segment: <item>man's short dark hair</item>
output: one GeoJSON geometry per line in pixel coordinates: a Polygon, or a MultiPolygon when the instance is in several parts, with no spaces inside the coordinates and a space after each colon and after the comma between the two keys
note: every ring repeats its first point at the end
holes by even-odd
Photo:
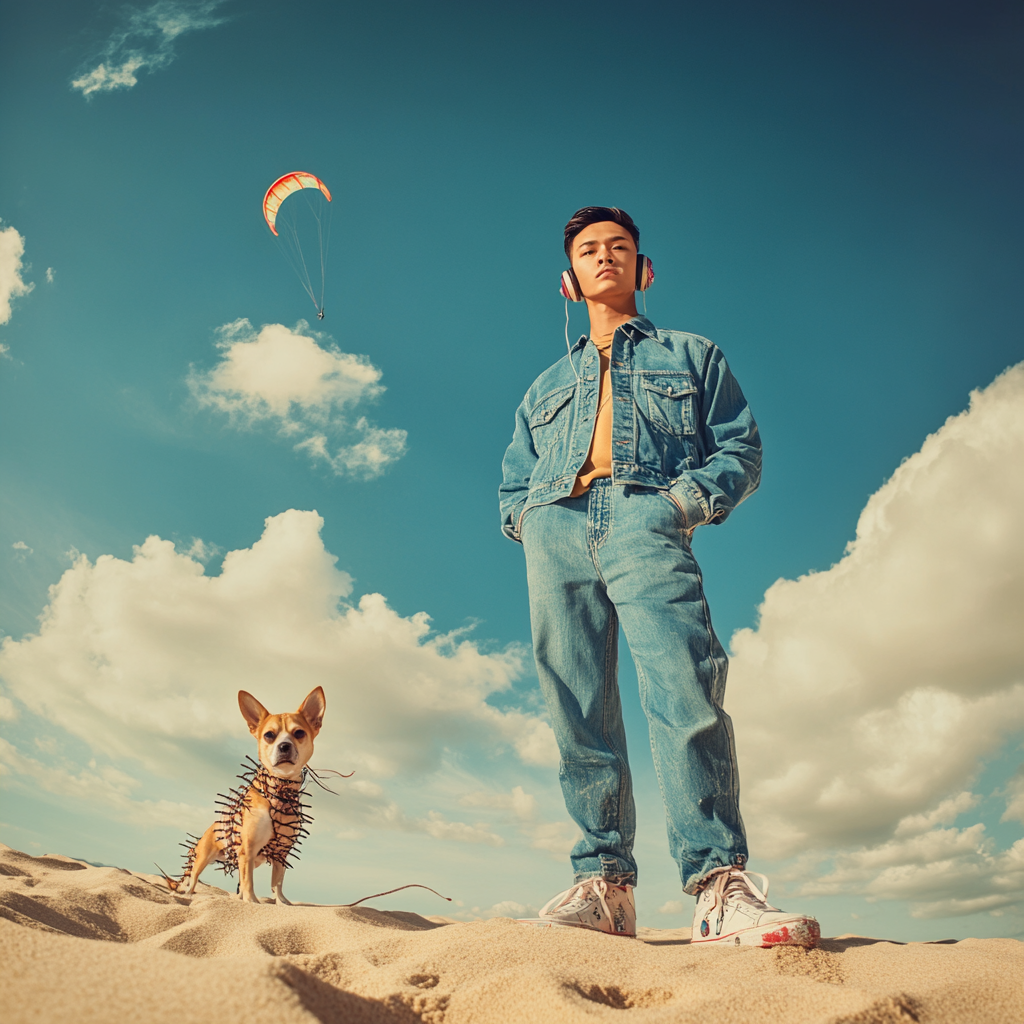
{"type": "Polygon", "coordinates": [[[573,240],[584,228],[593,223],[608,222],[614,222],[622,226],[629,232],[638,248],[639,244],[640,233],[633,220],[625,211],[615,208],[593,206],[582,208],[576,211],[564,228],[564,245],[566,256],[571,260],[571,249],[573,240]]]}

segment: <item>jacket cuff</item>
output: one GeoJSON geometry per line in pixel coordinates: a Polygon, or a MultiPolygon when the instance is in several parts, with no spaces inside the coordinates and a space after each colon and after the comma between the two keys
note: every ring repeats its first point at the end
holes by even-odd
{"type": "Polygon", "coordinates": [[[670,487],[669,492],[683,510],[686,521],[685,527],[689,532],[711,520],[711,510],[704,495],[698,486],[687,478],[681,478],[670,487]]]}
{"type": "Polygon", "coordinates": [[[501,528],[504,535],[515,542],[521,543],[521,538],[518,532],[518,526],[526,503],[525,499],[514,507],[504,521],[501,528]]]}

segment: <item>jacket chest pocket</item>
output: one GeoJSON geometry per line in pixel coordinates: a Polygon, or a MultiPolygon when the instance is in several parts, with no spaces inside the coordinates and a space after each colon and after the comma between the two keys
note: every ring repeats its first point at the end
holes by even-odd
{"type": "Polygon", "coordinates": [[[569,417],[568,407],[575,390],[574,384],[550,393],[542,398],[530,413],[529,424],[535,447],[539,453],[549,448],[554,441],[563,433],[569,417]]]}
{"type": "Polygon", "coordinates": [[[690,373],[641,375],[638,399],[646,409],[648,419],[653,427],[675,436],[692,435],[696,428],[696,417],[695,406],[697,390],[690,373]]]}

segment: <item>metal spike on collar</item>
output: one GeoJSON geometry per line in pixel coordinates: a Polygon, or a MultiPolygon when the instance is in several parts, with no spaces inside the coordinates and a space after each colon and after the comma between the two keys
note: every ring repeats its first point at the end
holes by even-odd
{"type": "MultiPolygon", "coordinates": [[[[302,799],[310,794],[305,785],[309,777],[328,792],[335,792],[323,786],[313,769],[304,768],[300,780],[280,779],[270,773],[263,764],[247,754],[237,777],[243,785],[229,788],[228,794],[218,793],[214,803],[219,808],[214,835],[223,848],[224,859],[215,866],[229,876],[237,871],[243,813],[248,809],[250,793],[255,792],[267,800],[272,827],[272,837],[260,850],[258,856],[289,869],[298,858],[302,840],[310,834],[308,828],[314,819],[308,812],[311,805],[302,799]]],[[[179,844],[185,849],[185,867],[181,881],[174,884],[176,889],[188,878],[194,865],[197,845],[201,837],[187,833],[189,842],[179,844]]],[[[322,770],[327,774],[349,777],[338,772],[322,770]]]]}

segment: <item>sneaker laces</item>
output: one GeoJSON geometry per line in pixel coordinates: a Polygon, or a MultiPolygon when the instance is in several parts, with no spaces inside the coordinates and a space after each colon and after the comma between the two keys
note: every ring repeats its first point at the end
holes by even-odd
{"type": "Polygon", "coordinates": [[[594,901],[595,897],[600,903],[602,909],[608,919],[612,920],[612,915],[606,900],[609,887],[604,878],[596,878],[587,880],[561,894],[557,895],[542,908],[539,916],[543,917],[553,908],[559,911],[575,912],[581,912],[594,901]],[[588,889],[592,890],[592,895],[585,894],[588,889]]]}
{"type": "Polygon", "coordinates": [[[713,901],[705,912],[703,919],[707,921],[717,909],[716,934],[720,934],[728,900],[742,901],[762,911],[772,911],[777,910],[766,902],[770,882],[765,875],[757,872],[748,872],[736,867],[719,867],[706,875],[704,888],[712,884],[713,901]],[[750,875],[756,875],[762,882],[763,888],[757,887],[750,875]]]}

